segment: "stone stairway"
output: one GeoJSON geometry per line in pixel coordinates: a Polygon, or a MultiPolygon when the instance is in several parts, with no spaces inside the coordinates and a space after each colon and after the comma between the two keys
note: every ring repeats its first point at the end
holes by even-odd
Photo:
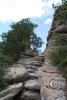
{"type": "Polygon", "coordinates": [[[33,57],[23,56],[17,63],[13,65],[9,68],[7,69],[6,73],[5,78],[10,85],[9,86],[9,87],[1,92],[0,93],[0,100],[41,100],[40,89],[41,88],[38,77],[38,70],[40,66],[41,68],[42,64],[42,57],[33,57]]]}
{"type": "Polygon", "coordinates": [[[43,67],[39,68],[39,73],[38,71],[39,75],[38,74],[41,86],[41,100],[67,100],[67,96],[66,98],[67,95],[66,92],[67,94],[66,90],[67,92],[67,87],[65,77],[64,79],[63,75],[60,75],[62,74],[58,71],[57,67],[51,65],[47,59],[45,59],[45,61],[42,66],[43,67]]]}
{"type": "Polygon", "coordinates": [[[57,68],[49,64],[47,59],[46,58],[44,62],[44,58],[43,56],[37,57],[33,57],[23,56],[23,58],[21,58],[18,62],[8,69],[8,72],[6,76],[7,83],[8,81],[10,85],[4,90],[0,92],[0,100],[67,100],[66,97],[65,90],[66,92],[66,87],[65,80],[58,70],[57,69],[57,68]]]}

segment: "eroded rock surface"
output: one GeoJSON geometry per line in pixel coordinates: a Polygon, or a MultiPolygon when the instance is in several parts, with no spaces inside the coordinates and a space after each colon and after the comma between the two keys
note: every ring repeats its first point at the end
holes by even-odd
{"type": "Polygon", "coordinates": [[[21,100],[40,100],[40,94],[39,94],[36,92],[28,91],[24,91],[22,95],[21,96],[21,100]]]}
{"type": "Polygon", "coordinates": [[[0,100],[13,100],[13,97],[19,93],[22,89],[23,88],[23,84],[21,83],[18,83],[11,85],[6,88],[6,89],[1,92],[0,93],[0,100]]]}
{"type": "Polygon", "coordinates": [[[40,90],[40,85],[38,81],[39,80],[34,80],[36,79],[32,80],[29,80],[25,82],[24,88],[31,90],[38,91],[36,90],[40,90]]]}
{"type": "Polygon", "coordinates": [[[8,81],[9,83],[13,84],[14,83],[21,82],[28,78],[29,74],[26,69],[25,69],[23,65],[19,64],[14,64],[14,65],[10,67],[7,69],[6,68],[6,73],[4,77],[4,79],[8,81]]]}
{"type": "Polygon", "coordinates": [[[58,71],[56,67],[51,65],[48,63],[49,64],[44,63],[42,67],[42,68],[39,69],[39,78],[41,86],[41,99],[44,100],[66,100],[65,91],[66,87],[66,83],[65,79],[58,71]]]}

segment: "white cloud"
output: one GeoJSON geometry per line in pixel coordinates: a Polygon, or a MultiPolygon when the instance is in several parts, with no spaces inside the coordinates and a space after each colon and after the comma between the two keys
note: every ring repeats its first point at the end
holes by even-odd
{"type": "MultiPolygon", "coordinates": [[[[44,4],[45,16],[52,14],[52,4],[54,3],[56,6],[58,3],[61,4],[61,0],[47,0],[48,1],[44,2],[44,4]]],[[[44,1],[45,1],[45,0],[44,0],[44,1]]]]}
{"type": "Polygon", "coordinates": [[[46,14],[48,12],[49,10],[50,9],[51,9],[53,1],[55,3],[56,3],[62,0],[49,0],[46,2],[47,1],[37,0],[0,0],[0,21],[7,21],[8,20],[17,21],[23,18],[37,17],[41,17],[45,12],[47,10],[46,14]]]}
{"type": "Polygon", "coordinates": [[[39,17],[44,13],[43,6],[44,6],[42,0],[0,0],[0,19],[1,21],[10,20],[14,21],[15,20],[19,20],[23,18],[35,17],[39,17]]]}
{"type": "Polygon", "coordinates": [[[52,19],[50,18],[49,18],[45,20],[44,23],[44,24],[48,24],[52,23],[52,19]]]}

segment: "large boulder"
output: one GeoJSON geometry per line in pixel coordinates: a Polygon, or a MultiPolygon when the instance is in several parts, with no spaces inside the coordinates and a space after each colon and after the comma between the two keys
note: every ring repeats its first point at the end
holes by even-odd
{"type": "Polygon", "coordinates": [[[23,88],[23,84],[21,83],[18,83],[11,85],[6,88],[6,89],[1,92],[0,93],[0,100],[13,100],[13,97],[19,93],[22,89],[23,88]]]}
{"type": "Polygon", "coordinates": [[[24,91],[22,95],[21,96],[21,100],[40,100],[40,94],[39,94],[36,92],[28,91],[24,91]]]}
{"type": "Polygon", "coordinates": [[[4,78],[4,79],[10,83],[11,84],[24,81],[28,78],[29,74],[26,69],[25,69],[23,65],[19,64],[14,64],[14,65],[10,67],[7,69],[6,68],[6,72],[4,78]]]}
{"type": "Polygon", "coordinates": [[[29,80],[25,82],[24,87],[25,89],[37,91],[38,90],[40,90],[40,85],[38,81],[39,80],[33,79],[35,80],[29,80]]]}

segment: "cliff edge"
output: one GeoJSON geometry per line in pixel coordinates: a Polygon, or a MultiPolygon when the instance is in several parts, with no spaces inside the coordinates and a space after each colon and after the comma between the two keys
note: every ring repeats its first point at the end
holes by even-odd
{"type": "Polygon", "coordinates": [[[61,46],[64,48],[66,46],[67,46],[67,44],[65,45],[59,45],[61,44],[57,39],[56,37],[60,38],[59,35],[60,34],[64,35],[67,39],[67,5],[66,7],[67,3],[66,1],[66,4],[64,4],[58,7],[55,12],[51,28],[49,32],[48,33],[46,48],[43,55],[44,55],[44,60],[45,60],[42,67],[39,69],[39,78],[41,86],[41,100],[67,100],[67,87],[66,80],[63,76],[63,74],[59,71],[57,66],[53,66],[50,62],[49,57],[49,55],[52,50],[61,46]],[[56,43],[58,44],[55,44],[56,43]]]}

